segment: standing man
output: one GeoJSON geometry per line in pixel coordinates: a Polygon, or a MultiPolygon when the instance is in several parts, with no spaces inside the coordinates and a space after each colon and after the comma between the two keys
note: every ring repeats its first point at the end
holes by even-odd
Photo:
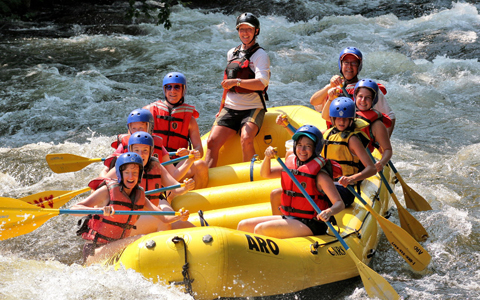
{"type": "Polygon", "coordinates": [[[256,43],[256,39],[260,32],[260,22],[252,13],[243,13],[237,18],[236,27],[242,44],[230,50],[227,55],[227,65],[224,78],[221,84],[225,91],[220,112],[218,114],[210,133],[207,144],[206,161],[209,167],[216,167],[218,159],[219,150],[231,136],[240,133],[243,161],[249,161],[255,154],[253,139],[258,133],[262,125],[266,109],[265,99],[267,100],[266,90],[268,86],[270,77],[270,61],[266,52],[256,43]]]}
{"type": "MultiPolygon", "coordinates": [[[[332,76],[329,84],[312,95],[310,102],[315,108],[317,111],[322,112],[323,107],[328,98],[328,90],[337,87],[345,87],[349,97],[353,98],[355,84],[359,81],[358,74],[361,71],[363,63],[363,56],[360,50],[354,47],[347,47],[341,51],[338,61],[338,65],[341,76],[337,75],[332,76]]],[[[378,84],[380,92],[378,94],[378,102],[373,108],[390,117],[392,124],[387,130],[390,137],[391,136],[395,125],[395,114],[388,104],[384,96],[387,92],[384,86],[380,84],[378,84]]]]}

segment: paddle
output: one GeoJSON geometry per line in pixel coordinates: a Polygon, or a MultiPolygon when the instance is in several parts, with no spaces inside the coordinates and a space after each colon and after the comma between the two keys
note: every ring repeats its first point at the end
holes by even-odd
{"type": "Polygon", "coordinates": [[[378,222],[384,232],[385,235],[393,247],[412,268],[417,271],[421,271],[425,269],[431,261],[431,257],[427,251],[410,235],[400,227],[381,216],[350,186],[347,186],[348,190],[358,198],[362,202],[364,206],[378,222]]]}
{"type": "Polygon", "coordinates": [[[403,190],[405,201],[407,208],[413,209],[417,211],[425,211],[432,210],[432,208],[428,202],[421,196],[406,184],[400,174],[399,174],[392,161],[390,160],[388,163],[394,173],[396,177],[400,182],[403,190]]]}
{"type": "Polygon", "coordinates": [[[224,89],[222,96],[221,102],[218,114],[220,114],[221,110],[224,108],[226,97],[228,90],[226,89],[224,89]]]}
{"type": "MultiPolygon", "coordinates": [[[[289,122],[286,118],[282,118],[283,119],[283,123],[287,126],[288,129],[294,133],[296,132],[296,130],[289,122]]],[[[284,117],[284,116],[286,117],[286,115],[281,116],[284,117]]]]}
{"type": "MultiPolygon", "coordinates": [[[[94,214],[103,215],[103,210],[78,210],[56,209],[47,209],[38,207],[16,199],[10,198],[0,197],[1,206],[0,209],[0,240],[4,240],[31,232],[53,217],[60,214],[94,214]]],[[[120,215],[179,215],[179,212],[169,211],[115,211],[115,214],[120,215]]]]}
{"type": "MultiPolygon", "coordinates": [[[[329,221],[325,222],[330,229],[330,231],[334,233],[336,237],[345,249],[356,265],[367,293],[371,298],[390,299],[400,299],[400,297],[389,283],[381,276],[359,260],[353,251],[349,247],[344,240],[329,221]]],[[[322,213],[319,208],[302,186],[279,157],[275,156],[276,159],[285,171],[302,193],[305,196],[317,213],[322,213]]]]}
{"type": "Polygon", "coordinates": [[[179,184],[173,185],[166,187],[161,188],[147,191],[146,190],[145,195],[149,195],[158,193],[166,191],[171,190],[182,187],[186,186],[185,185],[185,183],[181,183],[179,184]]]}
{"type": "MultiPolygon", "coordinates": [[[[94,158],[94,159],[83,157],[78,155],[61,153],[61,154],[46,154],[46,160],[49,166],[53,172],[58,173],[63,173],[79,171],[92,163],[96,162],[105,161],[105,158],[94,158]]],[[[190,154],[162,163],[162,165],[166,165],[178,162],[185,159],[193,157],[194,155],[190,154]]],[[[171,153],[175,154],[175,152],[169,152],[169,156],[171,153]]]]}
{"type": "MultiPolygon", "coordinates": [[[[401,204],[398,200],[396,196],[390,186],[382,171],[379,172],[379,174],[383,182],[391,196],[396,205],[398,210],[401,227],[404,229],[413,237],[418,241],[425,241],[428,237],[428,233],[419,221],[408,212],[401,204]]],[[[375,159],[369,149],[367,147],[367,151],[373,162],[375,165],[375,159]]]]}
{"type": "Polygon", "coordinates": [[[59,208],[71,200],[75,196],[86,192],[91,189],[88,187],[79,190],[73,191],[47,191],[34,194],[24,197],[20,198],[19,200],[23,201],[30,204],[35,205],[42,208],[59,208]]]}
{"type": "MultiPolygon", "coordinates": [[[[18,199],[24,202],[43,208],[50,208],[57,209],[64,205],[77,195],[84,193],[91,189],[88,187],[86,188],[74,191],[47,191],[38,193],[18,199]]],[[[158,193],[186,186],[184,182],[180,184],[174,185],[153,190],[147,191],[144,193],[147,195],[158,193]]]]}

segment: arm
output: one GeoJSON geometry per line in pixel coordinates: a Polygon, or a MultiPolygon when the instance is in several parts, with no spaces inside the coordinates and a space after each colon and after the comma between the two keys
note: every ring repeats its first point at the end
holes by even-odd
{"type": "MultiPolygon", "coordinates": [[[[191,190],[194,189],[195,185],[195,181],[192,179],[186,179],[185,181],[184,179],[185,185],[186,186],[179,188],[178,188],[169,192],[167,192],[167,197],[169,204],[177,195],[182,195],[191,190]]],[[[166,187],[167,186],[176,185],[180,183],[171,176],[166,170],[164,166],[160,165],[162,169],[162,175],[161,179],[162,181],[162,185],[166,187]]]]}
{"type": "MultiPolygon", "coordinates": [[[[250,66],[255,74],[255,78],[251,79],[241,79],[239,87],[251,90],[260,91],[264,90],[269,84],[270,76],[270,62],[269,58],[267,54],[263,49],[258,49],[250,58],[250,66]]],[[[236,78],[232,79],[226,79],[222,81],[222,87],[225,89],[229,89],[237,85],[237,79],[236,78]]],[[[230,58],[233,52],[231,49],[227,57],[230,58]]]]}
{"type": "Polygon", "coordinates": [[[372,176],[376,174],[376,169],[373,163],[358,137],[352,136],[349,140],[348,145],[349,143],[349,148],[353,155],[357,156],[365,167],[365,169],[358,173],[354,174],[350,176],[344,176],[340,178],[339,183],[345,187],[356,182],[367,178],[372,176]]]}
{"type": "Polygon", "coordinates": [[[392,125],[388,128],[387,129],[389,136],[391,136],[393,132],[395,125],[396,121],[396,117],[395,114],[389,105],[383,93],[379,91],[378,100],[378,101],[374,108],[388,116],[391,120],[392,121],[392,125]]]}
{"type": "Polygon", "coordinates": [[[276,124],[282,126],[287,130],[291,137],[292,136],[293,136],[295,132],[294,132],[290,129],[288,125],[289,123],[286,115],[283,115],[281,114],[277,116],[276,120],[276,124]]]}
{"type": "MultiPolygon", "coordinates": [[[[73,210],[95,210],[104,209],[104,216],[109,216],[114,214],[114,209],[108,206],[109,202],[109,196],[108,191],[106,186],[103,186],[91,194],[85,199],[72,206],[70,209],[73,210]]],[[[82,215],[74,215],[77,216],[84,216],[82,215]]]]}
{"type": "Polygon", "coordinates": [[[377,172],[381,171],[390,160],[393,153],[391,144],[387,129],[383,123],[379,121],[372,123],[372,131],[375,138],[378,142],[381,148],[380,149],[382,153],[382,159],[378,161],[375,165],[377,172]]]}
{"type": "Polygon", "coordinates": [[[198,151],[200,155],[200,158],[203,157],[204,153],[200,135],[198,123],[194,117],[193,116],[190,120],[189,125],[189,135],[193,148],[194,149],[198,151]]]}
{"type": "Polygon", "coordinates": [[[317,190],[323,190],[331,202],[332,206],[321,213],[317,215],[317,219],[324,221],[329,221],[330,217],[342,211],[345,207],[344,203],[336,188],[332,179],[324,172],[320,172],[317,176],[317,190]]]}
{"type": "Polygon", "coordinates": [[[276,151],[273,147],[269,146],[265,151],[265,157],[261,164],[260,175],[264,178],[268,178],[270,179],[277,178],[281,177],[282,168],[280,167],[271,168],[271,159],[275,157],[276,151]]]}
{"type": "MultiPolygon", "coordinates": [[[[181,220],[183,221],[187,221],[189,216],[189,212],[190,211],[181,209],[180,211],[179,209],[180,215],[176,216],[154,215],[154,217],[155,217],[161,221],[168,224],[181,220]]],[[[164,205],[160,205],[161,207],[156,206],[151,203],[148,199],[146,199],[144,209],[142,210],[147,211],[164,211],[165,206],[164,205]]],[[[168,206],[168,207],[167,211],[171,211],[171,207],[168,206]]]]}
{"type": "Polygon", "coordinates": [[[328,89],[328,97],[327,101],[323,107],[322,112],[322,118],[327,121],[330,121],[330,114],[329,114],[331,102],[338,97],[341,92],[335,87],[328,89]]]}
{"type": "Polygon", "coordinates": [[[341,77],[338,75],[334,75],[331,79],[329,84],[328,84],[324,87],[318,91],[313,94],[310,100],[311,105],[315,106],[320,105],[324,105],[328,97],[328,90],[331,88],[343,85],[343,81],[341,77]]]}
{"type": "Polygon", "coordinates": [[[388,129],[387,127],[387,131],[390,138],[392,134],[395,126],[396,120],[397,119],[392,119],[391,122],[392,120],[392,124],[388,129]]]}

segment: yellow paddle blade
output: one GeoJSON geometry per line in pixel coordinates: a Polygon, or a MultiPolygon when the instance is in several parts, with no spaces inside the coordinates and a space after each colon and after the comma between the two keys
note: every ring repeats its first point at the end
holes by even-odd
{"type": "Polygon", "coordinates": [[[428,202],[421,196],[406,184],[400,174],[397,172],[395,174],[397,178],[401,184],[403,190],[405,201],[407,208],[413,209],[417,211],[425,211],[432,210],[432,208],[428,202]]]}
{"type": "Polygon", "coordinates": [[[381,216],[367,204],[364,205],[367,209],[377,221],[383,230],[386,237],[393,247],[412,268],[417,271],[422,271],[427,267],[431,260],[431,256],[413,237],[400,227],[381,216]]]}
{"type": "Polygon", "coordinates": [[[92,159],[76,155],[70,154],[60,154],[46,154],[46,160],[49,166],[53,172],[58,173],[74,172],[82,169],[94,162],[99,162],[103,160],[102,158],[98,158],[92,159]]]}
{"type": "Polygon", "coordinates": [[[362,262],[360,261],[350,248],[347,251],[347,252],[355,263],[360,275],[366,291],[370,298],[375,298],[393,300],[400,299],[400,297],[391,285],[385,279],[362,262]]]}
{"type": "Polygon", "coordinates": [[[396,205],[398,210],[401,227],[413,237],[416,241],[420,242],[424,241],[428,238],[428,234],[426,230],[421,223],[406,210],[397,199],[396,195],[392,193],[391,195],[396,205]]]}
{"type": "Polygon", "coordinates": [[[74,191],[47,191],[34,194],[24,197],[20,198],[19,200],[23,201],[30,204],[35,205],[42,208],[52,208],[57,209],[61,207],[65,204],[69,202],[72,198],[78,195],[89,191],[91,189],[89,187],[74,191]]]}
{"type": "Polygon", "coordinates": [[[0,240],[4,240],[32,232],[51,218],[58,215],[58,210],[46,210],[19,200],[12,198],[0,197],[0,240]]]}

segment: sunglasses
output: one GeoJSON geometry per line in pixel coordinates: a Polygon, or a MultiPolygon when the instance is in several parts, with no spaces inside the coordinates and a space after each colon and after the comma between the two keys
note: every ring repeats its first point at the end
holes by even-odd
{"type": "Polygon", "coordinates": [[[165,87],[168,91],[172,90],[173,87],[176,91],[180,91],[182,87],[182,85],[166,85],[165,87]]]}

